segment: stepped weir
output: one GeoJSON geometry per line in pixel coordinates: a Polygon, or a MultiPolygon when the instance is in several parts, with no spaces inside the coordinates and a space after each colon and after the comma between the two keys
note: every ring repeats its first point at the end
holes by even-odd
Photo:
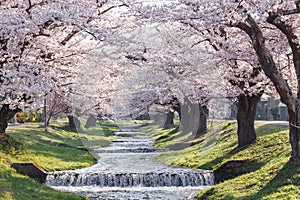
{"type": "Polygon", "coordinates": [[[193,199],[197,192],[202,189],[213,185],[214,181],[213,172],[209,170],[193,169],[173,167],[157,162],[155,156],[168,149],[158,148],[154,147],[153,142],[150,138],[131,126],[115,133],[118,140],[113,141],[109,147],[92,150],[101,157],[97,164],[87,168],[75,170],[60,171],[49,173],[46,180],[46,184],[58,190],[72,192],[86,196],[93,200],[108,199],[118,199],[122,200],[135,199],[163,200],[167,199],[174,200],[180,200],[193,199]],[[125,132],[128,137],[121,137],[125,132]]]}

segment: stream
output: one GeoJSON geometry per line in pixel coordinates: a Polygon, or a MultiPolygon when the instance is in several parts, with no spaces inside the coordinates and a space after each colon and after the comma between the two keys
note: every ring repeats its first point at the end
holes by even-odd
{"type": "Polygon", "coordinates": [[[150,137],[137,130],[133,125],[129,127],[123,127],[121,131],[115,132],[117,139],[108,147],[92,150],[101,157],[96,165],[86,168],[75,170],[60,171],[49,173],[47,177],[46,184],[51,187],[60,191],[71,192],[86,196],[92,200],[138,200],[142,199],[147,200],[183,200],[194,199],[194,196],[202,189],[210,186],[214,184],[213,172],[208,170],[182,168],[169,166],[159,162],[154,158],[160,153],[168,149],[158,148],[154,147],[154,142],[150,140],[150,137]]]}

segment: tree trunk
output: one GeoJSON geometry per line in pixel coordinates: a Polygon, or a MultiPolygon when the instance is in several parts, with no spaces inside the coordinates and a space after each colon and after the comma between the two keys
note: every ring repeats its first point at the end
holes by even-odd
{"type": "Polygon", "coordinates": [[[0,135],[4,135],[7,127],[8,125],[7,121],[5,117],[3,117],[3,113],[1,111],[0,116],[0,135]]]}
{"type": "Polygon", "coordinates": [[[44,131],[47,132],[48,132],[48,128],[47,113],[47,101],[45,97],[44,102],[43,112],[44,114],[44,131]]]}
{"type": "Polygon", "coordinates": [[[80,121],[76,116],[72,115],[68,115],[67,118],[68,116],[69,123],[69,127],[72,129],[76,130],[80,129],[81,124],[80,121]]]}
{"type": "Polygon", "coordinates": [[[192,136],[188,138],[191,139],[197,138],[201,136],[207,132],[207,119],[208,111],[207,107],[197,103],[197,104],[191,102],[187,99],[185,99],[183,104],[180,106],[181,110],[180,114],[181,122],[182,135],[192,132],[192,136]]]}
{"type": "Polygon", "coordinates": [[[195,127],[193,131],[193,134],[194,138],[197,138],[203,135],[207,132],[207,120],[208,110],[207,106],[203,106],[200,104],[198,104],[197,107],[196,112],[198,111],[197,117],[195,123],[195,127]]]}
{"type": "Polygon", "coordinates": [[[238,137],[238,146],[240,147],[251,144],[252,143],[256,141],[256,134],[254,124],[256,113],[256,111],[257,105],[262,95],[260,94],[258,95],[248,96],[242,95],[238,97],[238,110],[237,115],[238,129],[237,133],[238,137]]]}
{"type": "Polygon", "coordinates": [[[175,127],[174,122],[174,112],[173,112],[169,110],[167,114],[166,113],[166,118],[163,128],[166,129],[170,129],[175,127]]]}
{"type": "Polygon", "coordinates": [[[49,113],[49,115],[46,122],[46,123],[47,128],[50,124],[50,121],[52,117],[52,113],[49,113]]]}
{"type": "Polygon", "coordinates": [[[196,114],[194,112],[194,108],[192,108],[192,103],[186,98],[185,97],[183,104],[181,105],[180,118],[180,125],[181,131],[182,129],[181,135],[184,135],[192,131],[194,125],[193,120],[196,117],[192,115],[196,114]]]}
{"type": "Polygon", "coordinates": [[[97,120],[95,116],[91,114],[90,114],[86,122],[85,127],[86,128],[95,127],[96,125],[97,120]]]}
{"type": "Polygon", "coordinates": [[[290,123],[289,130],[289,137],[292,150],[291,156],[291,160],[294,161],[300,161],[300,112],[300,105],[299,101],[296,101],[295,104],[296,105],[295,108],[296,111],[294,111],[288,108],[289,118],[289,125],[290,123]]]}
{"type": "Polygon", "coordinates": [[[14,117],[14,116],[17,112],[21,112],[22,110],[18,108],[12,110],[10,109],[8,104],[4,104],[1,109],[0,112],[0,135],[4,135],[7,127],[8,127],[8,123],[7,121],[12,118],[14,117]]]}

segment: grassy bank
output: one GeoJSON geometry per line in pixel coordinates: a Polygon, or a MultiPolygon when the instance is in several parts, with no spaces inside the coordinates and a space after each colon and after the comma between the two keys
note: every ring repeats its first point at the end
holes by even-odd
{"type": "MultiPolygon", "coordinates": [[[[158,158],[161,161],[172,165],[216,170],[221,166],[228,161],[247,161],[248,163],[244,174],[220,183],[209,189],[201,191],[197,196],[198,199],[229,199],[227,200],[237,199],[300,199],[300,164],[289,162],[290,151],[290,146],[288,136],[288,127],[257,123],[256,127],[258,138],[256,143],[243,148],[237,148],[237,135],[236,137],[237,124],[233,122],[214,122],[210,127],[210,131],[204,136],[195,140],[186,148],[161,154],[158,158]]],[[[157,146],[171,146],[183,140],[186,136],[181,136],[180,133],[174,130],[165,130],[161,129],[156,126],[146,127],[145,131],[152,135],[156,142],[157,146]]]]}
{"type": "Polygon", "coordinates": [[[12,199],[16,200],[23,199],[64,199],[68,200],[72,199],[87,199],[80,196],[68,193],[62,193],[54,190],[33,180],[28,177],[18,174],[14,170],[10,168],[10,164],[14,162],[34,162],[43,168],[48,171],[75,169],[89,166],[96,163],[97,159],[87,150],[90,148],[97,148],[109,145],[111,138],[109,138],[118,127],[112,123],[106,121],[96,128],[84,129],[78,132],[68,129],[65,123],[56,123],[50,126],[49,132],[44,132],[39,123],[27,123],[17,126],[11,126],[6,130],[10,137],[9,146],[4,143],[0,143],[0,199],[12,199]]]}

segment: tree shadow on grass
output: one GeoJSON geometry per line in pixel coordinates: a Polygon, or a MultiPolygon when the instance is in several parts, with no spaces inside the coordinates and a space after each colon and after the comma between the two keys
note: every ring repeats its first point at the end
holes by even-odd
{"type": "Polygon", "coordinates": [[[170,131],[160,136],[155,140],[156,142],[156,144],[168,142],[174,139],[176,135],[178,132],[179,128],[177,127],[172,130],[170,128],[170,131]]]}
{"type": "Polygon", "coordinates": [[[248,200],[253,200],[262,199],[262,198],[277,192],[281,187],[288,186],[292,186],[290,187],[296,186],[300,186],[300,175],[299,177],[300,171],[299,162],[294,162],[288,161],[283,167],[271,181],[263,188],[257,193],[255,195],[244,198],[248,200]]]}
{"type": "MultiPolygon", "coordinates": [[[[248,148],[248,146],[244,146],[246,147],[237,147],[228,152],[226,155],[218,157],[211,161],[199,166],[199,168],[204,169],[214,169],[215,181],[215,183],[219,183],[229,179],[231,179],[241,175],[259,170],[264,164],[264,163],[255,162],[248,159],[240,160],[231,160],[230,158],[241,151],[242,151],[248,148]],[[217,168],[215,167],[218,166],[217,168]]],[[[234,143],[230,146],[234,147],[237,143],[234,143]]]]}
{"type": "Polygon", "coordinates": [[[248,146],[242,147],[237,147],[233,148],[235,146],[237,145],[237,142],[233,142],[235,143],[232,143],[230,147],[233,149],[224,155],[216,158],[215,159],[200,166],[199,167],[199,168],[208,169],[213,169],[213,167],[221,163],[225,160],[229,160],[228,159],[241,151],[242,151],[247,148],[248,148],[248,146]]]}
{"type": "MultiPolygon", "coordinates": [[[[37,162],[39,164],[39,157],[45,157],[50,162],[51,160],[56,161],[61,161],[61,165],[69,162],[73,162],[73,165],[79,167],[82,165],[79,163],[83,163],[87,161],[91,162],[92,155],[88,151],[79,138],[76,141],[76,145],[74,141],[69,143],[65,143],[66,141],[57,139],[59,137],[54,137],[46,133],[34,134],[28,134],[30,135],[18,133],[16,135],[18,141],[22,141],[22,145],[23,144],[27,150],[18,154],[28,161],[37,162]],[[38,155],[38,158],[33,157],[33,158],[29,157],[26,152],[27,151],[33,151],[38,155]]],[[[99,142],[101,141],[96,141],[99,142]]],[[[61,166],[56,166],[59,167],[61,166]]]]}
{"type": "Polygon", "coordinates": [[[24,133],[24,131],[20,129],[21,130],[15,130],[15,133],[11,134],[17,140],[22,141],[22,143],[35,149],[36,145],[43,145],[58,146],[63,147],[78,148],[82,148],[82,142],[79,137],[75,137],[75,134],[72,138],[70,137],[64,137],[61,135],[54,133],[53,134],[50,130],[49,132],[37,131],[29,133],[24,133]]]}
{"type": "MultiPolygon", "coordinates": [[[[99,128],[95,129],[86,130],[83,132],[70,132],[66,126],[57,126],[53,125],[55,126],[51,126],[53,130],[46,132],[39,130],[33,130],[29,133],[24,133],[24,130],[18,129],[14,131],[17,134],[12,134],[23,141],[23,143],[28,144],[33,148],[35,147],[35,144],[55,146],[62,147],[66,147],[78,149],[85,149],[86,144],[93,144],[91,145],[96,148],[97,148],[109,145],[110,141],[100,138],[93,138],[89,140],[85,135],[94,136],[101,136],[106,137],[110,136],[114,134],[112,130],[99,128]],[[67,131],[68,136],[64,136],[64,133],[60,132],[63,130],[67,131]],[[99,144],[97,147],[97,143],[99,144]]],[[[87,148],[91,146],[89,145],[87,148]]]]}
{"type": "Polygon", "coordinates": [[[264,124],[266,125],[259,126],[259,127],[255,129],[257,136],[264,136],[269,135],[283,131],[288,130],[289,127],[287,126],[278,125],[270,124],[264,124]]]}

